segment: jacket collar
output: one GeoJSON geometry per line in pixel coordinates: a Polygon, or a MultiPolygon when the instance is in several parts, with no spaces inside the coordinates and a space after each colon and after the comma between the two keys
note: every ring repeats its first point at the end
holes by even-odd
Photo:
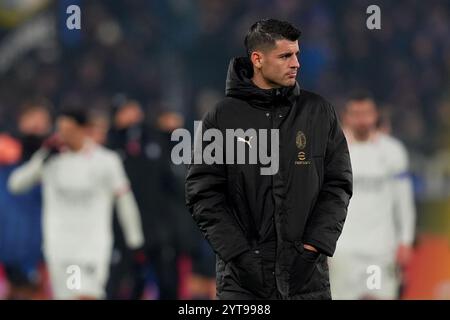
{"type": "Polygon", "coordinates": [[[229,65],[226,83],[226,96],[241,99],[256,107],[266,109],[271,109],[276,105],[292,106],[297,98],[300,94],[300,88],[297,81],[294,86],[270,89],[262,89],[256,86],[251,79],[253,75],[253,67],[249,58],[245,57],[232,58],[229,65]]]}

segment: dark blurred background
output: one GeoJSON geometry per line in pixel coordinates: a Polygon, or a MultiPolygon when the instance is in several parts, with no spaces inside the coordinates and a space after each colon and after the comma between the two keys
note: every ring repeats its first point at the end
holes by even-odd
{"type": "MultiPolygon", "coordinates": [[[[113,127],[120,100],[133,99],[143,112],[145,124],[154,134],[150,140],[155,143],[165,152],[170,152],[170,132],[177,127],[192,129],[194,120],[198,119],[224,95],[226,71],[231,57],[245,55],[243,39],[249,26],[258,19],[271,17],[290,21],[301,29],[299,86],[323,95],[340,110],[350,93],[356,89],[366,89],[372,92],[381,110],[383,126],[406,145],[410,155],[418,213],[418,251],[444,243],[440,262],[431,261],[423,266],[420,254],[412,274],[418,279],[404,294],[404,298],[450,298],[450,259],[449,246],[450,232],[450,2],[444,0],[372,1],[350,0],[335,1],[263,0],[186,0],[152,1],[136,0],[92,1],[0,0],[0,132],[5,138],[0,140],[1,161],[7,163],[11,142],[17,133],[17,112],[26,101],[33,99],[47,99],[54,114],[66,101],[79,101],[99,114],[113,127]],[[366,7],[376,3],[381,9],[381,30],[369,30],[366,26],[366,7]],[[81,7],[81,30],[68,30],[65,25],[67,17],[66,9],[71,3],[81,7]],[[442,276],[438,279],[429,276],[438,272],[442,276]]],[[[172,220],[181,221],[179,229],[171,231],[193,240],[185,247],[174,244],[179,278],[175,283],[179,298],[212,296],[214,258],[190,220],[189,214],[184,208],[183,181],[185,169],[166,162],[160,185],[153,185],[162,204],[170,201],[172,214],[166,224],[170,225],[172,220]]],[[[7,286],[0,272],[0,294],[6,296],[7,286]]],[[[157,298],[158,294],[150,284],[145,298],[157,298]]],[[[0,264],[8,258],[2,246],[0,233],[0,264]]],[[[158,276],[152,275],[148,281],[158,283],[158,276]]],[[[47,298],[45,291],[39,297],[47,298]]]]}

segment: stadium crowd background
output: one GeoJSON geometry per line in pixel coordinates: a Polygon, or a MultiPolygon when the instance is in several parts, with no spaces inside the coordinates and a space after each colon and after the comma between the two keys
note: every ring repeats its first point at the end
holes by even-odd
{"type": "MultiPolygon", "coordinates": [[[[408,282],[403,292],[403,298],[450,298],[450,77],[450,5],[448,1],[364,1],[230,0],[142,1],[138,0],[94,1],[17,1],[0,1],[0,133],[13,136],[17,132],[16,123],[17,112],[23,103],[32,99],[49,99],[56,114],[59,106],[69,101],[78,101],[99,113],[112,115],[122,94],[139,102],[145,112],[147,125],[160,133],[159,137],[168,143],[170,131],[178,127],[192,129],[193,123],[224,94],[225,78],[229,61],[233,56],[244,55],[243,36],[253,22],[263,17],[274,17],[292,22],[302,30],[299,84],[306,89],[320,93],[340,109],[350,93],[356,89],[367,89],[372,92],[382,111],[382,125],[407,146],[410,155],[418,212],[416,253],[410,267],[408,282]],[[66,9],[69,4],[78,4],[82,10],[81,30],[68,30],[65,25],[67,17],[66,9]],[[368,30],[366,26],[366,7],[375,3],[381,7],[381,30],[368,30]]],[[[183,230],[183,240],[191,237],[190,246],[182,248],[178,265],[182,275],[178,284],[178,298],[193,297],[192,291],[207,297],[213,285],[210,280],[214,273],[214,257],[191,225],[183,230]],[[197,270],[202,276],[194,282],[189,274],[197,270]]],[[[190,222],[182,191],[177,194],[172,189],[158,190],[161,201],[177,202],[173,209],[186,227],[190,222]]],[[[182,189],[184,168],[166,164],[173,174],[165,176],[182,189]]],[[[5,239],[4,226],[0,225],[0,264],[8,259],[1,242],[5,239]]],[[[0,217],[7,215],[4,205],[0,203],[0,217]]],[[[6,287],[0,271],[0,288],[6,287]]],[[[9,147],[0,144],[0,154],[9,147]]],[[[157,294],[148,293],[147,298],[155,298],[157,294]]]]}

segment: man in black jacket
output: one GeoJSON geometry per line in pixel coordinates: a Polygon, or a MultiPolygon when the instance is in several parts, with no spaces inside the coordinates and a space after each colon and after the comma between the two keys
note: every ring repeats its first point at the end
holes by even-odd
{"type": "MultiPolygon", "coordinates": [[[[299,52],[298,39],[301,33],[290,23],[269,19],[256,22],[250,29],[245,40],[248,57],[236,58],[231,61],[226,82],[226,98],[215,106],[203,119],[202,131],[213,128],[223,133],[228,129],[278,130],[279,138],[277,145],[279,157],[279,168],[271,175],[261,175],[262,163],[231,164],[227,162],[208,164],[191,163],[186,179],[186,201],[195,221],[217,254],[216,271],[217,295],[219,299],[331,299],[330,293],[327,257],[333,255],[337,240],[342,231],[352,190],[352,174],[347,144],[333,107],[319,95],[300,89],[295,77],[300,66],[297,56],[299,52]]],[[[252,147],[250,143],[251,137],[238,137],[237,142],[245,142],[248,153],[252,147]]],[[[223,146],[224,156],[231,151],[223,146]]],[[[266,136],[258,139],[270,139],[266,136]]]]}

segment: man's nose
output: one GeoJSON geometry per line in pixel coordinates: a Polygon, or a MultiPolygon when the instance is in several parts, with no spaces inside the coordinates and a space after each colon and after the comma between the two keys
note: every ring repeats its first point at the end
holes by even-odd
{"type": "Polygon", "coordinates": [[[300,66],[300,64],[297,56],[295,55],[293,55],[293,59],[290,61],[292,61],[290,67],[292,68],[296,68],[297,70],[300,66]]]}

